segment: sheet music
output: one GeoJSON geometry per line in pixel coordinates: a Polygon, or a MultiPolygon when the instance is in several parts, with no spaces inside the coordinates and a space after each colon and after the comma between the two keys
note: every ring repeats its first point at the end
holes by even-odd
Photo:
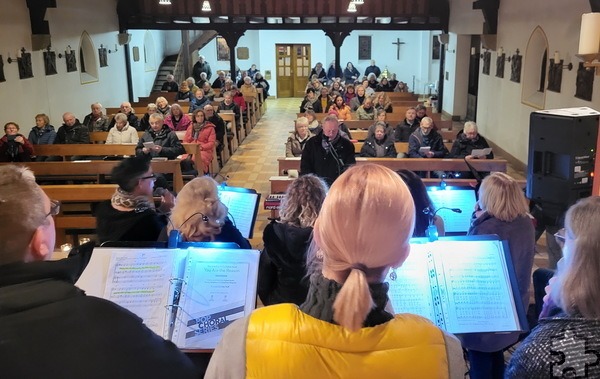
{"type": "Polygon", "coordinates": [[[408,257],[401,267],[396,270],[397,275],[397,279],[393,281],[388,279],[389,288],[388,295],[393,307],[395,313],[408,313],[420,315],[430,320],[435,320],[435,313],[430,285],[429,275],[427,275],[428,269],[427,255],[421,245],[411,245],[411,251],[408,257]]]}
{"type": "MultiPolygon", "coordinates": [[[[173,342],[181,348],[214,348],[220,339],[224,328],[237,319],[242,317],[249,313],[246,306],[248,299],[246,291],[251,275],[250,268],[252,263],[241,261],[225,261],[212,259],[206,255],[190,254],[186,268],[186,275],[179,304],[178,313],[173,334],[173,342]]],[[[228,251],[223,250],[225,255],[228,251]]],[[[251,299],[253,304],[255,299],[251,299]]]]}
{"type": "Polygon", "coordinates": [[[451,333],[468,333],[493,331],[520,331],[518,316],[514,311],[515,307],[512,290],[500,241],[437,241],[433,243],[435,252],[436,271],[440,282],[440,292],[444,317],[446,321],[446,330],[451,333]]]}
{"type": "Polygon", "coordinates": [[[471,216],[476,202],[475,189],[428,189],[428,194],[432,201],[436,209],[442,207],[457,208],[461,209],[462,213],[456,213],[450,210],[442,209],[436,214],[443,219],[445,231],[452,233],[466,233],[469,229],[471,221],[471,216]]]}
{"type": "Polygon", "coordinates": [[[245,238],[249,238],[252,234],[253,222],[255,219],[255,213],[257,210],[257,203],[259,199],[259,195],[256,193],[229,191],[225,188],[219,188],[219,195],[221,202],[227,206],[233,222],[238,229],[245,238]]]}
{"type": "Polygon", "coordinates": [[[165,306],[171,303],[170,294],[170,280],[176,272],[177,261],[174,257],[175,252],[166,250],[130,250],[120,251],[116,250],[112,255],[110,263],[103,297],[120,305],[139,316],[149,328],[159,335],[166,337],[168,332],[165,327],[168,323],[169,310],[165,306]]]}

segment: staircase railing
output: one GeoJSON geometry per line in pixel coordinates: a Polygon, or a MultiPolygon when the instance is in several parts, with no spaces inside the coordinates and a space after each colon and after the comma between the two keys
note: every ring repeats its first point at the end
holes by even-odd
{"type": "Polygon", "coordinates": [[[174,80],[179,84],[186,79],[184,76],[184,66],[182,50],[183,50],[183,44],[181,44],[175,65],[174,71],[173,76],[174,74],[174,80]]]}

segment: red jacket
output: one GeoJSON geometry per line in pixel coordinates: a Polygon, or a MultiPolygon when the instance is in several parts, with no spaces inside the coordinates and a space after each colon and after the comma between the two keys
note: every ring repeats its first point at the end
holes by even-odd
{"type": "Polygon", "coordinates": [[[165,119],[164,122],[172,130],[178,131],[182,131],[187,130],[190,125],[191,127],[192,121],[191,119],[188,115],[184,113],[181,117],[179,121],[176,126],[174,124],[172,114],[168,114],[165,119]]]}
{"type": "Polygon", "coordinates": [[[198,143],[201,147],[201,158],[205,167],[204,169],[208,169],[212,161],[213,155],[213,151],[215,144],[216,138],[215,125],[208,121],[204,121],[204,126],[199,132],[195,139],[194,134],[193,124],[190,125],[187,130],[183,139],[183,143],[198,143]]]}

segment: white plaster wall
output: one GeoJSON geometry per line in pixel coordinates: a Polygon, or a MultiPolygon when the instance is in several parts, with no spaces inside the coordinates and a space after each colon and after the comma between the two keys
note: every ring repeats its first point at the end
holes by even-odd
{"type": "MultiPolygon", "coordinates": [[[[500,5],[497,47],[503,47],[507,55],[512,55],[518,47],[524,55],[530,35],[538,24],[544,31],[548,39],[550,57],[556,49],[567,63],[572,62],[576,68],[579,61],[575,56],[578,47],[580,22],[582,13],[590,12],[589,2],[585,0],[575,0],[567,2],[550,2],[543,0],[503,0],[500,5]]],[[[506,62],[504,79],[495,78],[496,62],[496,55],[493,51],[489,76],[480,74],[477,119],[481,133],[522,162],[527,163],[529,128],[529,115],[535,109],[521,102],[521,83],[510,82],[510,64],[506,62]]],[[[562,87],[560,94],[546,90],[545,109],[585,106],[600,110],[600,78],[595,76],[593,101],[585,101],[574,97],[576,76],[576,69],[572,71],[563,70],[562,87]]]]}
{"type": "MultiPolygon", "coordinates": [[[[123,48],[119,46],[118,52],[108,55],[108,67],[99,68],[99,81],[81,85],[79,72],[66,73],[66,60],[57,58],[57,75],[45,76],[42,51],[32,52],[32,65],[34,78],[19,80],[17,63],[7,64],[8,52],[14,60],[18,48],[25,47],[27,51],[31,51],[31,32],[28,9],[25,1],[0,0],[0,53],[3,57],[6,82],[0,83],[0,124],[10,121],[19,123],[23,132],[27,133],[34,124],[34,116],[38,113],[47,113],[55,126],[62,124],[62,114],[67,111],[73,111],[81,120],[89,111],[89,107],[92,102],[99,101],[106,106],[113,106],[128,95],[126,91],[123,48]]],[[[115,10],[116,0],[105,1],[96,3],[93,13],[89,9],[89,4],[74,0],[59,0],[56,8],[49,8],[45,16],[49,23],[53,50],[63,53],[68,44],[78,52],[81,34],[84,30],[88,32],[97,51],[101,44],[113,51],[117,40],[118,23],[115,10]]]]}
{"type": "MultiPolygon", "coordinates": [[[[31,51],[31,32],[28,9],[25,1],[0,0],[0,53],[3,57],[6,82],[0,82],[0,125],[10,121],[18,122],[26,135],[34,124],[34,116],[38,113],[46,113],[50,118],[51,123],[57,127],[62,124],[62,113],[72,111],[81,121],[89,111],[90,104],[98,101],[106,107],[115,107],[128,98],[124,46],[117,46],[118,21],[116,11],[116,0],[101,1],[94,4],[94,9],[90,12],[89,3],[76,0],[57,0],[57,8],[47,8],[46,17],[50,27],[52,50],[63,54],[68,44],[78,52],[82,32],[87,30],[96,51],[102,44],[112,52],[108,55],[108,67],[98,67],[98,81],[82,84],[79,72],[67,73],[65,60],[57,57],[57,75],[45,76],[42,51],[31,51]],[[32,65],[34,78],[19,80],[17,63],[7,64],[8,53],[14,60],[17,50],[23,47],[32,54],[32,65]]],[[[143,45],[145,30],[131,30],[132,37],[129,45],[132,63],[133,89],[135,97],[147,95],[151,88],[156,74],[156,70],[146,71],[143,62],[143,45]],[[132,46],[140,47],[140,62],[133,62],[132,46]]],[[[163,59],[165,47],[169,49],[169,53],[178,47],[180,40],[180,32],[150,31],[154,39],[156,69],[163,59]]],[[[81,66],[77,56],[78,69],[81,66]]]]}
{"type": "MultiPolygon", "coordinates": [[[[261,48],[259,45],[259,31],[255,30],[247,30],[239,40],[236,49],[232,52],[237,55],[237,47],[248,47],[249,51],[249,59],[240,60],[236,55],[236,63],[239,69],[244,70],[248,70],[252,64],[256,64],[258,69],[264,73],[265,68],[261,67],[261,48]]],[[[230,64],[229,60],[225,61],[217,61],[217,56],[216,37],[200,50],[200,54],[205,55],[206,61],[210,64],[212,72],[211,81],[213,81],[216,77],[218,70],[230,70],[230,64]]]]}
{"type": "Polygon", "coordinates": [[[466,117],[468,85],[468,79],[470,52],[470,35],[458,35],[454,33],[449,33],[449,41],[445,58],[444,81],[444,92],[442,110],[454,116],[458,116],[462,119],[466,117]]]}
{"type": "Polygon", "coordinates": [[[473,0],[450,0],[450,9],[449,32],[459,34],[473,34],[477,35],[483,33],[483,26],[484,18],[481,10],[473,10],[473,0]]]}
{"type": "MultiPolygon", "coordinates": [[[[165,55],[165,36],[163,31],[151,30],[130,30],[129,32],[132,36],[129,45],[130,53],[131,71],[133,87],[134,101],[143,96],[147,96],[151,92],[156,75],[162,61],[165,55]],[[154,64],[148,68],[144,61],[144,44],[146,33],[149,33],[153,41],[154,49],[154,64]],[[139,62],[134,62],[133,47],[139,47],[139,62]]],[[[127,92],[121,99],[113,98],[113,106],[118,106],[123,101],[127,100],[127,92]]],[[[121,69],[123,74],[125,74],[125,62],[123,57],[122,63],[123,65],[121,69]]],[[[122,79],[126,81],[126,76],[122,79]]],[[[126,89],[126,83],[124,83],[126,89]]]]}

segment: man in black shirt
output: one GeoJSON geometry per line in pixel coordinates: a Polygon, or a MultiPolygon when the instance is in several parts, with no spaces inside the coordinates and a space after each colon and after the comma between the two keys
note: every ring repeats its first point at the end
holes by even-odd
{"type": "Polygon", "coordinates": [[[175,345],[155,334],[134,314],[114,303],[86,294],[74,285],[91,257],[92,245],[82,245],[77,254],[63,260],[47,261],[53,254],[55,242],[55,227],[53,217],[60,212],[60,203],[51,200],[36,183],[33,173],[23,166],[8,165],[0,167],[0,218],[10,220],[0,228],[0,301],[0,377],[5,378],[162,378],[195,378],[199,377],[191,361],[183,355],[175,345]]]}
{"type": "Polygon", "coordinates": [[[303,175],[311,173],[321,177],[330,185],[338,177],[350,166],[356,163],[354,147],[354,144],[340,134],[338,121],[336,115],[329,115],[322,121],[322,131],[316,136],[307,141],[302,154],[301,161],[300,174],[303,175]]]}

